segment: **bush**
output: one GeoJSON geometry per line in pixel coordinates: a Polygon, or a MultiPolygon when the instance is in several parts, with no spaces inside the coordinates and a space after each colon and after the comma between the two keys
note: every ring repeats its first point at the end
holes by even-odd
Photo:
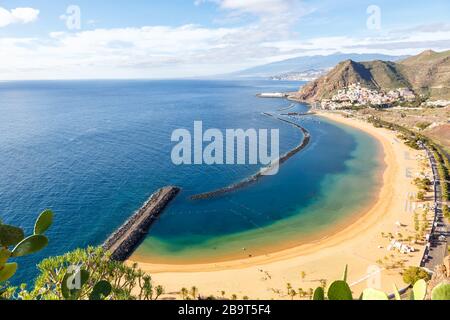
{"type": "Polygon", "coordinates": [[[450,208],[446,205],[444,205],[443,210],[443,215],[448,219],[450,219],[450,208]]]}
{"type": "Polygon", "coordinates": [[[422,280],[429,281],[431,278],[429,274],[423,269],[419,267],[411,267],[407,269],[406,269],[403,274],[403,281],[407,284],[413,285],[414,284],[420,280],[422,280]]]}
{"type": "Polygon", "coordinates": [[[417,198],[419,201],[425,201],[426,197],[426,196],[425,192],[421,191],[419,193],[418,191],[417,198]]]}
{"type": "Polygon", "coordinates": [[[27,291],[25,285],[11,293],[9,299],[34,300],[140,300],[156,300],[165,292],[161,286],[154,286],[150,276],[138,269],[136,265],[130,266],[110,260],[110,255],[101,248],[90,247],[86,249],[79,249],[58,257],[53,257],[43,260],[38,266],[40,274],[36,280],[33,291],[27,291]],[[76,287],[72,285],[74,280],[79,273],[80,285],[76,287]]]}
{"type": "Polygon", "coordinates": [[[422,129],[420,130],[424,130],[428,128],[431,124],[430,122],[420,122],[416,124],[417,128],[422,129]]]}

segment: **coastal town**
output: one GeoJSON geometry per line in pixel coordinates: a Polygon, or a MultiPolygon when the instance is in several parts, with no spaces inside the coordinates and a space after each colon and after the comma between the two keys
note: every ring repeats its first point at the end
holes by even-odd
{"type": "Polygon", "coordinates": [[[301,72],[290,72],[274,76],[271,77],[271,80],[282,81],[312,81],[326,74],[329,70],[329,68],[327,69],[314,69],[308,70],[301,72]]]}
{"type": "Polygon", "coordinates": [[[364,106],[391,107],[402,102],[411,102],[415,101],[417,97],[413,91],[407,88],[400,88],[386,92],[365,88],[359,83],[349,85],[348,87],[338,91],[331,99],[324,99],[319,103],[321,109],[329,110],[333,110],[364,106]]]}

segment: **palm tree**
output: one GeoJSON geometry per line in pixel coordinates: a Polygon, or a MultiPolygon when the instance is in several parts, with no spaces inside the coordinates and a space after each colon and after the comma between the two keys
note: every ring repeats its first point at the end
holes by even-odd
{"type": "Polygon", "coordinates": [[[199,291],[197,287],[193,286],[191,289],[190,293],[191,297],[195,300],[199,298],[198,297],[199,291]]]}
{"type": "Polygon", "coordinates": [[[291,298],[291,300],[295,300],[294,299],[297,294],[297,292],[295,291],[290,283],[288,283],[287,286],[287,293],[291,298]]]}
{"type": "Polygon", "coordinates": [[[161,295],[165,294],[165,290],[162,286],[158,285],[155,289],[155,300],[159,300],[158,299],[161,295]]]}
{"type": "Polygon", "coordinates": [[[187,289],[186,288],[182,288],[180,294],[182,298],[182,300],[187,300],[189,293],[187,289]]]}
{"type": "Polygon", "coordinates": [[[301,274],[302,281],[303,280],[306,278],[306,272],[302,271],[301,274]]]}
{"type": "Polygon", "coordinates": [[[426,194],[424,193],[426,192],[420,191],[417,195],[417,200],[421,201],[425,201],[426,194]]]}

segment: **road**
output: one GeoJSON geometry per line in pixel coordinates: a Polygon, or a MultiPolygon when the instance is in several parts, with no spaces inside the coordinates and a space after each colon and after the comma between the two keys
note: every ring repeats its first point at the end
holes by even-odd
{"type": "Polygon", "coordinates": [[[421,266],[433,271],[435,267],[443,263],[444,259],[447,254],[448,243],[450,242],[450,227],[446,223],[445,217],[443,216],[442,205],[442,190],[439,176],[437,163],[433,153],[427,148],[426,149],[431,165],[434,179],[434,195],[435,217],[433,223],[433,227],[430,236],[429,248],[426,251],[421,266]]]}

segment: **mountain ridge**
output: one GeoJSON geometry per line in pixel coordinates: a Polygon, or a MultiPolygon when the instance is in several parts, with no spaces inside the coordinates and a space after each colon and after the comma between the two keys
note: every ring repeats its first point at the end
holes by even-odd
{"type": "Polygon", "coordinates": [[[347,54],[338,52],[330,55],[319,55],[298,57],[254,67],[233,73],[229,75],[230,77],[245,78],[262,78],[260,77],[269,78],[279,76],[283,74],[296,73],[301,73],[313,70],[323,70],[325,71],[332,68],[341,61],[350,59],[354,61],[384,60],[397,61],[406,58],[406,56],[396,56],[377,54],[357,54],[353,53],[347,54]]]}
{"type": "Polygon", "coordinates": [[[350,84],[359,83],[366,88],[384,91],[401,88],[408,88],[412,90],[417,94],[428,96],[432,99],[450,99],[450,51],[438,52],[427,50],[421,54],[401,60],[397,62],[378,60],[362,62],[356,62],[352,60],[346,60],[339,63],[330,72],[316,80],[310,82],[300,89],[298,93],[293,96],[297,99],[309,102],[314,102],[329,98],[336,92],[349,86],[350,84]]]}

